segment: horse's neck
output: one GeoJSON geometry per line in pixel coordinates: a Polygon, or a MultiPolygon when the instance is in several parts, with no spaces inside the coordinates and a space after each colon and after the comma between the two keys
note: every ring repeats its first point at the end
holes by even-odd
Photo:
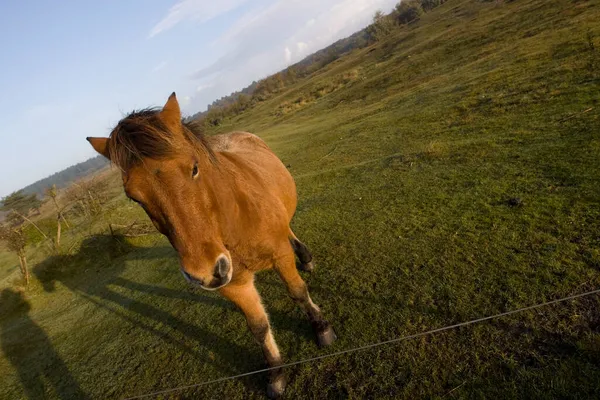
{"type": "Polygon", "coordinates": [[[212,178],[211,185],[213,189],[213,194],[217,207],[216,213],[219,224],[222,228],[223,234],[229,236],[234,235],[238,227],[239,220],[243,217],[243,213],[249,211],[244,189],[244,182],[239,171],[237,171],[234,165],[230,163],[223,162],[216,166],[211,178],[212,178]]]}

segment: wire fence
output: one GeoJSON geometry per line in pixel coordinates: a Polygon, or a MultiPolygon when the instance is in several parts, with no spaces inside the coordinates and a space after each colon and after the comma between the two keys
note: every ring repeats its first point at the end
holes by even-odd
{"type": "Polygon", "coordinates": [[[267,372],[277,368],[286,368],[297,365],[309,363],[325,359],[374,348],[434,334],[499,318],[524,312],[530,310],[536,309],[563,302],[597,294],[600,294],[600,289],[595,290],[550,301],[506,312],[496,314],[467,321],[419,333],[357,347],[301,360],[288,363],[275,367],[265,368],[244,373],[184,386],[163,390],[128,398],[126,400],[140,399],[177,392],[211,384],[222,382],[267,372]]]}

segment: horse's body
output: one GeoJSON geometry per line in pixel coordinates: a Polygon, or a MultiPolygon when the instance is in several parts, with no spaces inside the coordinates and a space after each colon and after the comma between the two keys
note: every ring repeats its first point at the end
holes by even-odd
{"type": "MultiPolygon", "coordinates": [[[[310,298],[306,285],[297,271],[295,256],[299,258],[298,269],[312,271],[312,257],[306,246],[299,241],[290,229],[290,223],[296,209],[297,198],[294,180],[283,164],[261,139],[249,133],[237,132],[205,138],[190,125],[182,123],[179,106],[173,93],[161,111],[147,110],[131,114],[120,122],[108,138],[87,138],[94,148],[121,168],[125,190],[128,196],[142,206],[159,231],[167,236],[179,255],[182,273],[187,280],[209,290],[216,290],[236,304],[245,315],[250,329],[261,346],[270,367],[280,366],[282,361],[271,331],[267,315],[254,285],[254,273],[266,269],[275,268],[287,287],[290,296],[307,312],[321,346],[335,341],[335,333],[310,298]]],[[[283,393],[285,382],[283,371],[276,367],[272,371],[268,391],[269,397],[276,397],[283,393]]]]}
{"type": "Polygon", "coordinates": [[[297,199],[294,180],[285,167],[261,139],[252,134],[244,132],[234,132],[208,138],[219,164],[222,174],[222,182],[229,182],[223,189],[219,198],[231,196],[228,223],[223,222],[221,226],[227,225],[225,243],[231,243],[234,272],[233,276],[237,278],[245,269],[254,272],[272,267],[275,261],[286,252],[289,245],[287,238],[290,234],[289,225],[295,212],[297,199]],[[260,245],[255,241],[260,238],[260,245]]]}

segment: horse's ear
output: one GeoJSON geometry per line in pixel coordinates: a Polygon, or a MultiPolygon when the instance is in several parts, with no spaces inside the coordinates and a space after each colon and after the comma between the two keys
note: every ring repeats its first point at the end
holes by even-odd
{"type": "Polygon", "coordinates": [[[86,139],[98,153],[110,160],[110,153],[108,147],[108,138],[88,137],[86,139]]]}
{"type": "Polygon", "coordinates": [[[177,100],[175,92],[173,92],[169,97],[161,112],[160,111],[160,116],[164,123],[171,129],[175,129],[181,125],[181,113],[179,104],[177,100]]]}

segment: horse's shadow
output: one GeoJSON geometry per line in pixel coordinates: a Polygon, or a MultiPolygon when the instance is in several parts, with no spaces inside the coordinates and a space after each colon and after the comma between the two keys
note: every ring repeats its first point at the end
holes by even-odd
{"type": "MultiPolygon", "coordinates": [[[[138,247],[131,244],[126,238],[107,235],[96,235],[90,237],[83,242],[77,254],[52,256],[36,266],[33,271],[48,293],[54,291],[57,281],[98,306],[110,311],[129,323],[152,333],[171,345],[176,346],[184,351],[193,353],[196,360],[215,365],[223,375],[235,374],[262,367],[259,347],[247,348],[211,331],[142,300],[144,294],[149,296],[189,302],[191,307],[198,303],[220,308],[225,312],[239,313],[232,303],[209,294],[202,293],[200,289],[191,288],[179,290],[134,281],[121,276],[126,269],[127,261],[150,260],[164,258],[173,264],[173,270],[177,271],[177,263],[174,251],[171,247],[138,247]],[[162,328],[164,325],[181,334],[177,336],[162,328]],[[144,318],[134,318],[135,314],[144,318]],[[211,356],[213,352],[217,357],[211,356]]],[[[277,321],[277,326],[288,327],[308,338],[312,339],[310,329],[296,329],[299,324],[296,318],[285,313],[275,311],[271,317],[277,321]]],[[[244,383],[250,390],[260,391],[262,386],[254,379],[243,379],[244,383]]]]}

